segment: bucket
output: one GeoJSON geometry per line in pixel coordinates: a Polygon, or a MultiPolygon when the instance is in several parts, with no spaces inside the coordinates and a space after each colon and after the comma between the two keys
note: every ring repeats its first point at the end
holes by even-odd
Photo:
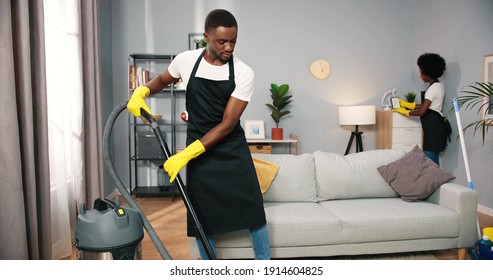
{"type": "Polygon", "coordinates": [[[107,200],[96,199],[93,210],[86,210],[85,204],[81,205],[80,213],[77,219],[75,248],[77,248],[77,259],[82,260],[128,260],[141,259],[141,242],[144,236],[142,222],[138,212],[130,208],[120,206],[118,200],[116,204],[107,200]]]}
{"type": "Polygon", "coordinates": [[[492,252],[493,247],[493,243],[489,238],[487,235],[483,235],[482,239],[478,240],[477,245],[478,245],[479,253],[481,259],[486,260],[493,260],[493,250],[492,252]]]}
{"type": "Polygon", "coordinates": [[[493,260],[493,250],[492,252],[491,248],[492,247],[488,248],[484,246],[478,246],[479,248],[479,254],[482,260],[493,260]]]}

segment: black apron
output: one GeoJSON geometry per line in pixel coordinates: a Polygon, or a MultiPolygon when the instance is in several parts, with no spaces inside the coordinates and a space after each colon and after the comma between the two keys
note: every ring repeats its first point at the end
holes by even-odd
{"type": "MultiPolygon", "coordinates": [[[[231,133],[200,156],[190,161],[187,166],[187,191],[191,201],[206,235],[253,228],[266,224],[266,220],[263,205],[263,200],[250,151],[239,121],[231,133]]],[[[196,62],[187,85],[186,96],[186,106],[189,116],[187,132],[187,146],[196,140],[201,138],[209,131],[221,122],[228,101],[235,88],[233,57],[229,59],[229,80],[219,81],[210,80],[195,76],[199,65],[205,52],[205,49],[196,62]]],[[[197,236],[193,223],[188,214],[187,225],[187,236],[197,236]]]]}
{"type": "MultiPolygon", "coordinates": [[[[423,130],[423,150],[434,152],[440,152],[446,149],[447,144],[447,140],[450,135],[451,131],[450,124],[446,121],[442,115],[432,109],[428,109],[424,115],[420,117],[421,122],[423,130]]],[[[421,91],[421,103],[423,103],[425,99],[425,91],[421,91]]]]}

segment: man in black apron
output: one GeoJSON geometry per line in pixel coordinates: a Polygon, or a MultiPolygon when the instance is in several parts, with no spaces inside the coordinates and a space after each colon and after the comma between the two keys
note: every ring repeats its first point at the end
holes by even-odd
{"type": "MultiPolygon", "coordinates": [[[[237,37],[237,23],[233,15],[228,10],[212,10],[206,18],[204,38],[208,43],[206,48],[185,52],[177,56],[163,73],[149,82],[146,86],[137,87],[128,103],[129,112],[140,117],[140,107],[150,111],[143,99],[150,94],[158,92],[171,83],[176,82],[181,78],[186,85],[186,108],[188,113],[187,146],[185,150],[171,157],[165,162],[164,167],[172,182],[183,167],[187,166],[187,191],[212,248],[214,248],[214,234],[245,229],[249,228],[256,259],[270,259],[268,234],[262,196],[252,159],[240,121],[240,117],[247,105],[253,91],[254,77],[253,70],[233,55],[237,37]]],[[[192,221],[188,218],[188,236],[197,236],[192,221]]],[[[200,253],[204,260],[207,256],[201,242],[197,240],[200,253]]]]}
{"type": "Polygon", "coordinates": [[[445,94],[444,85],[437,79],[444,74],[446,65],[445,61],[440,55],[433,53],[425,53],[418,58],[417,63],[420,70],[420,76],[423,82],[431,84],[427,90],[421,93],[421,98],[422,104],[411,103],[400,99],[400,108],[394,110],[406,116],[420,116],[423,132],[423,151],[425,155],[439,165],[439,153],[445,149],[447,145],[447,140],[451,132],[450,124],[444,118],[441,112],[445,94]]]}

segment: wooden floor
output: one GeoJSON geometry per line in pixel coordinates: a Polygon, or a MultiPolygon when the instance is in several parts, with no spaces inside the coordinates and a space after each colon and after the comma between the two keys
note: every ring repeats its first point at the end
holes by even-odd
{"type": "MultiPolygon", "coordinates": [[[[171,198],[163,197],[158,198],[154,197],[144,198],[139,197],[135,199],[145,214],[151,224],[161,239],[168,252],[174,260],[190,260],[189,247],[189,240],[186,234],[186,207],[180,198],[176,198],[174,203],[171,198]]],[[[160,255],[146,232],[142,245],[142,259],[147,260],[155,260],[162,259],[160,255]]]]}
{"type": "MultiPolygon", "coordinates": [[[[176,260],[190,260],[189,247],[189,241],[186,235],[186,209],[181,199],[177,198],[173,201],[168,197],[139,197],[134,199],[141,208],[163,243],[171,257],[176,260]]],[[[142,259],[147,260],[157,260],[162,259],[160,255],[151,240],[145,232],[145,236],[142,242],[142,259]]],[[[442,260],[457,260],[457,250],[455,249],[435,251],[432,252],[435,257],[442,260]]],[[[478,218],[481,230],[485,227],[493,227],[493,217],[478,212],[478,218]]],[[[73,255],[64,259],[75,259],[75,250],[73,255]]],[[[469,259],[468,253],[465,259],[469,259]]]]}

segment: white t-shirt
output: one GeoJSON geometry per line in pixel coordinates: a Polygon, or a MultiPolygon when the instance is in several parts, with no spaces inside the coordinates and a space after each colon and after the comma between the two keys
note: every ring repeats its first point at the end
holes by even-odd
{"type": "Polygon", "coordinates": [[[443,102],[445,93],[444,87],[442,83],[440,82],[435,82],[426,90],[425,95],[425,99],[431,100],[431,104],[429,108],[439,113],[443,116],[442,111],[443,102]]]}
{"type": "MultiPolygon", "coordinates": [[[[232,96],[243,101],[250,101],[254,88],[254,70],[240,60],[235,55],[233,57],[235,76],[235,81],[236,87],[232,94],[232,96]]],[[[184,84],[187,85],[194,66],[203,49],[204,48],[186,51],[176,56],[172,61],[168,68],[169,73],[175,78],[181,78],[184,84]]],[[[199,77],[211,80],[220,81],[229,79],[229,62],[221,66],[210,65],[202,56],[202,60],[196,72],[196,77],[199,77]]]]}

